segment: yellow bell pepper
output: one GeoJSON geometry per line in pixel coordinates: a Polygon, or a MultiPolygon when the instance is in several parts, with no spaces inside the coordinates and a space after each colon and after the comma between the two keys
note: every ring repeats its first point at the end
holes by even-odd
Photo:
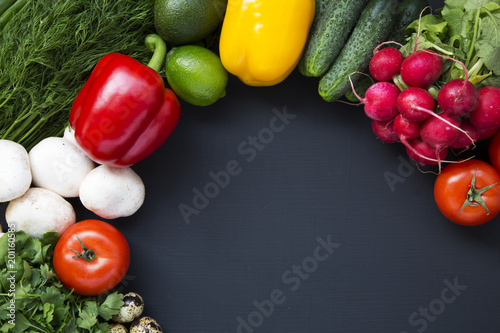
{"type": "Polygon", "coordinates": [[[270,86],[281,82],[291,73],[296,66],[301,56],[306,43],[315,12],[315,0],[229,0],[223,22],[219,47],[220,57],[223,65],[229,73],[235,75],[247,85],[256,86],[270,86]]]}

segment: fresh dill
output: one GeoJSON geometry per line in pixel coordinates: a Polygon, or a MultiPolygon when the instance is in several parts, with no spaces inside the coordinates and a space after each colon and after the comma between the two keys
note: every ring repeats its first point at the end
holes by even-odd
{"type": "Polygon", "coordinates": [[[22,144],[28,149],[46,137],[61,135],[68,124],[70,110],[73,101],[99,59],[107,53],[116,52],[126,54],[146,64],[150,56],[149,50],[144,46],[144,38],[150,33],[154,32],[153,13],[153,0],[48,0],[42,1],[28,0],[27,4],[10,20],[0,32],[0,139],[9,139],[22,144]]]}

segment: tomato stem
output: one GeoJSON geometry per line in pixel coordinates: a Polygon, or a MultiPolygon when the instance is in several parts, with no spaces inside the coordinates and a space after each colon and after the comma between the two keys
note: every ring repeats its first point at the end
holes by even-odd
{"type": "Polygon", "coordinates": [[[75,249],[71,248],[77,255],[76,255],[71,258],[77,259],[81,258],[88,262],[93,260],[94,259],[96,255],[94,251],[91,249],[87,249],[87,248],[84,244],[79,238],[77,235],[76,237],[80,243],[82,250],[81,252],[76,251],[75,249]]]}
{"type": "Polygon", "coordinates": [[[481,196],[482,194],[483,193],[499,183],[498,182],[484,187],[480,189],[476,189],[475,184],[477,169],[476,169],[471,182],[470,188],[467,194],[467,197],[463,205],[459,211],[459,213],[467,206],[477,206],[479,203],[486,211],[489,216],[490,212],[487,206],[481,196]]]}

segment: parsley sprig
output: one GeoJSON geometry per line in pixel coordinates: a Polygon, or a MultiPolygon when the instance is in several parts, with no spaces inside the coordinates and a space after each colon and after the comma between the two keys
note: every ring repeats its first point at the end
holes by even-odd
{"type": "Polygon", "coordinates": [[[77,295],[64,287],[57,277],[52,266],[52,257],[54,247],[59,238],[58,233],[46,233],[42,239],[32,238],[21,230],[14,234],[6,233],[0,239],[0,332],[45,332],[49,333],[58,332],[92,332],[96,333],[109,332],[108,322],[123,304],[122,295],[117,292],[110,292],[94,297],[77,295]],[[10,247],[15,241],[15,249],[10,247]]]}

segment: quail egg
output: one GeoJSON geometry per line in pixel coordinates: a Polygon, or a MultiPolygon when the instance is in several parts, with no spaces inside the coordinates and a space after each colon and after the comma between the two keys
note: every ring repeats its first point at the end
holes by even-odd
{"type": "Polygon", "coordinates": [[[126,294],[122,297],[124,304],[120,309],[119,313],[113,316],[112,320],[118,323],[129,323],[133,321],[141,315],[144,309],[144,301],[142,297],[138,294],[134,292],[130,292],[126,294]]]}
{"type": "Polygon", "coordinates": [[[150,317],[146,316],[145,316],[138,318],[131,324],[130,329],[130,333],[161,333],[163,332],[161,327],[158,322],[154,319],[150,317]]]}
{"type": "Polygon", "coordinates": [[[128,333],[128,332],[127,328],[123,325],[118,323],[113,323],[109,325],[109,333],[128,333]]]}

